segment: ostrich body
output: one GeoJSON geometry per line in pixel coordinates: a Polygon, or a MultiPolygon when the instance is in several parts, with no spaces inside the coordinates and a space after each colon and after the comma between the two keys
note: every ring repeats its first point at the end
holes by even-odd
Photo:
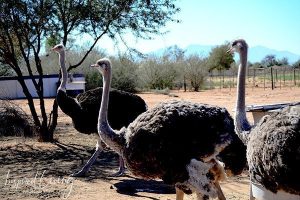
{"type": "Polygon", "coordinates": [[[225,171],[230,171],[234,174],[240,174],[246,162],[246,149],[242,142],[235,134],[233,121],[226,109],[203,104],[199,104],[182,101],[174,101],[162,103],[138,116],[129,126],[118,131],[113,130],[108,123],[107,118],[111,77],[111,64],[109,60],[104,58],[99,60],[92,67],[98,68],[103,77],[103,91],[101,107],[99,113],[98,131],[101,138],[104,142],[122,156],[128,169],[136,176],[146,179],[151,179],[160,178],[166,183],[175,185],[176,189],[177,200],[182,200],[184,193],[196,192],[199,199],[211,197],[219,197],[219,199],[225,199],[218,182],[225,177],[224,169],[220,161],[224,162],[225,166],[225,171]]]}
{"type": "MultiPolygon", "coordinates": [[[[66,94],[67,72],[65,65],[65,51],[63,45],[57,45],[52,49],[59,54],[59,59],[62,75],[61,83],[57,91],[57,95],[56,100],[61,110],[70,117],[71,117],[74,128],[79,132],[87,134],[97,133],[98,116],[101,102],[101,98],[103,90],[99,87],[80,94],[75,98],[70,97],[66,94]]],[[[111,100],[109,106],[110,110],[108,113],[108,118],[113,128],[119,129],[124,126],[126,126],[133,121],[136,117],[147,109],[146,104],[143,99],[136,95],[127,92],[116,90],[111,90],[110,97],[111,100]]],[[[83,176],[90,168],[95,161],[102,149],[101,142],[99,139],[96,146],[96,151],[83,168],[78,172],[72,175],[77,176],[83,176]]],[[[120,161],[119,171],[114,175],[122,175],[124,171],[124,164],[122,158],[120,157],[120,161]]]]}
{"type": "MultiPolygon", "coordinates": [[[[255,127],[251,127],[246,117],[245,104],[245,77],[247,62],[247,55],[248,45],[244,40],[240,39],[233,42],[230,51],[239,53],[240,57],[240,63],[238,77],[238,94],[235,121],[236,132],[247,145],[247,159],[249,167],[251,181],[259,183],[268,190],[274,193],[281,191],[293,195],[300,195],[300,150],[299,146],[300,142],[300,107],[288,107],[278,112],[263,117],[255,127]]],[[[299,196],[296,199],[300,198],[299,196]]],[[[286,199],[287,197],[282,198],[286,199]]]]}

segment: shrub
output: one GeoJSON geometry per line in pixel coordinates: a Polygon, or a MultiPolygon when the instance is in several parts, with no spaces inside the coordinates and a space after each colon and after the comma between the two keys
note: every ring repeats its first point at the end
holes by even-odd
{"type": "Polygon", "coordinates": [[[177,71],[176,71],[174,63],[173,63],[169,60],[164,60],[160,61],[160,59],[153,57],[151,57],[141,63],[139,70],[140,79],[141,83],[141,86],[145,88],[162,90],[163,89],[168,88],[172,89],[178,75],[177,71]]]}
{"type": "Polygon", "coordinates": [[[1,101],[0,112],[0,136],[34,136],[35,130],[33,123],[33,122],[29,116],[18,106],[7,100],[0,100],[1,101]]]}
{"type": "Polygon", "coordinates": [[[187,80],[189,80],[190,84],[194,91],[199,91],[199,89],[204,88],[204,83],[205,83],[208,72],[208,69],[206,65],[206,60],[199,57],[200,56],[195,55],[192,55],[187,58],[186,63],[185,72],[187,80]]]}

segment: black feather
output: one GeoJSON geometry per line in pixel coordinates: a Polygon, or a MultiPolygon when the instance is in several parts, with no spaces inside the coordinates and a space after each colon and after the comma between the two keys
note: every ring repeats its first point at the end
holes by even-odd
{"type": "MultiPolygon", "coordinates": [[[[63,112],[72,118],[73,124],[76,130],[82,133],[90,134],[93,133],[97,133],[97,128],[99,111],[101,103],[102,93],[102,89],[103,88],[99,87],[80,94],[75,98],[69,97],[66,93],[62,91],[58,91],[57,96],[57,101],[59,106],[63,112]]],[[[108,114],[108,120],[110,124],[113,129],[119,129],[125,126],[128,126],[136,117],[147,109],[146,104],[143,99],[136,95],[126,92],[112,89],[110,93],[110,98],[108,114]]]]}

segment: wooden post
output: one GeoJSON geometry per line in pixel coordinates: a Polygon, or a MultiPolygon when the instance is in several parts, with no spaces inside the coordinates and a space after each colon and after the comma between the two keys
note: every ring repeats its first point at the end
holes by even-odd
{"type": "Polygon", "coordinates": [[[285,77],[286,67],[284,67],[283,76],[283,86],[285,86],[285,77]]]}
{"type": "Polygon", "coordinates": [[[265,68],[263,68],[264,78],[264,91],[266,86],[265,83],[266,73],[265,72],[265,68]]]}
{"type": "Polygon", "coordinates": [[[221,69],[219,69],[219,77],[220,81],[219,79],[220,85],[220,89],[219,87],[220,91],[222,87],[222,80],[221,73],[221,69]]]}
{"type": "MultiPolygon", "coordinates": [[[[280,88],[281,90],[281,74],[279,72],[279,76],[280,88]]],[[[281,70],[282,70],[282,69],[281,68],[281,70]]]]}
{"type": "Polygon", "coordinates": [[[296,68],[293,69],[294,85],[296,86],[296,68]]]}
{"type": "Polygon", "coordinates": [[[186,92],[186,79],[184,74],[184,84],[183,82],[184,88],[184,92],[186,92]]]}
{"type": "Polygon", "coordinates": [[[253,68],[253,88],[252,88],[253,90],[255,86],[255,82],[256,70],[257,69],[253,68]]]}
{"type": "Polygon", "coordinates": [[[274,86],[273,75],[273,68],[271,66],[271,80],[272,90],[274,90],[274,86]]]}

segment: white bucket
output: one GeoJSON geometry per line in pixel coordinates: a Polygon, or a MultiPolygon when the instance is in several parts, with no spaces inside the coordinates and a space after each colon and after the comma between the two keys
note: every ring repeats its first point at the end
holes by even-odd
{"type": "Polygon", "coordinates": [[[300,200],[300,196],[284,192],[285,191],[278,191],[276,194],[268,190],[261,185],[262,184],[254,183],[252,181],[251,185],[252,189],[252,193],[253,197],[257,200],[300,200]]]}

